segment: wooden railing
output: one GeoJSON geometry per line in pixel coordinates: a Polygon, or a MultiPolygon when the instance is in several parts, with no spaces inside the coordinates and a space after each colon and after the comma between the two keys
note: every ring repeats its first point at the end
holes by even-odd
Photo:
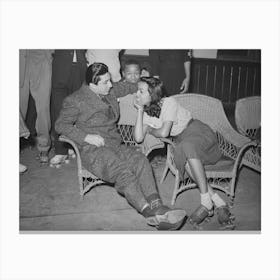
{"type": "MultiPolygon", "coordinates": [[[[203,94],[220,99],[224,104],[233,105],[238,99],[249,96],[261,95],[261,64],[258,62],[211,59],[201,58],[192,58],[191,75],[191,82],[189,92],[203,94]]],[[[121,60],[123,61],[130,59],[134,59],[139,61],[142,67],[146,68],[150,71],[151,69],[148,56],[130,55],[123,55],[121,60]]]]}
{"type": "Polygon", "coordinates": [[[193,58],[192,63],[192,70],[190,90],[192,92],[203,94],[220,99],[223,103],[230,104],[235,103],[238,99],[249,96],[261,95],[261,68],[260,63],[254,62],[245,62],[211,59],[193,58]]]}

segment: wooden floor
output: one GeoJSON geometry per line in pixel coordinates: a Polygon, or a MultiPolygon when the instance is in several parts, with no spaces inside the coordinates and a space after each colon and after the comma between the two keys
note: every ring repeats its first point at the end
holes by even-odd
{"type": "MultiPolygon", "coordinates": [[[[114,188],[107,186],[102,186],[94,188],[85,196],[84,200],[80,200],[77,176],[77,167],[76,160],[72,159],[69,164],[63,166],[59,169],[51,168],[47,166],[40,166],[36,159],[36,149],[25,148],[20,155],[20,161],[28,166],[28,171],[24,174],[20,176],[20,220],[19,222],[21,231],[126,231],[149,232],[156,231],[156,229],[147,225],[145,219],[139,214],[128,204],[126,200],[117,193],[114,188]]],[[[232,211],[236,218],[236,228],[234,232],[243,231],[261,231],[261,175],[255,171],[242,167],[237,185],[235,203],[234,207],[232,211]]],[[[181,193],[178,197],[175,207],[180,207],[186,210],[189,215],[197,208],[200,202],[200,198],[198,188],[181,193]]],[[[170,206],[171,197],[174,184],[174,177],[169,173],[163,184],[158,185],[160,194],[164,202],[170,206]]],[[[159,156],[155,156],[152,161],[152,164],[157,182],[159,182],[163,170],[165,157],[159,156]]],[[[215,216],[208,223],[203,225],[203,231],[219,231],[219,225],[215,216]]],[[[187,223],[180,230],[181,233],[193,232],[194,229],[187,223]]],[[[227,197],[221,192],[218,193],[227,200],[227,197]]]]}

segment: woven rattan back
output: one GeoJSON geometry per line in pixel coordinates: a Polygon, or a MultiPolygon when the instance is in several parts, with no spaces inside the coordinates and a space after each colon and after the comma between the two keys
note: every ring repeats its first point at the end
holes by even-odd
{"type": "Polygon", "coordinates": [[[248,97],[237,100],[235,110],[235,120],[238,131],[244,135],[253,138],[256,136],[257,130],[260,127],[261,123],[261,97],[259,96],[250,96],[252,97],[248,97]]]}

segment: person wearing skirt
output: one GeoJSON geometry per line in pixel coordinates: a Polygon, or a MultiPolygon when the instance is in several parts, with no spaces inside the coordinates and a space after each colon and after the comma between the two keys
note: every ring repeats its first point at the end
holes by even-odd
{"type": "Polygon", "coordinates": [[[134,104],[138,111],[134,134],[136,141],[141,143],[147,133],[151,134],[156,137],[165,137],[172,136],[175,144],[174,160],[182,180],[187,170],[188,175],[195,181],[200,190],[201,204],[190,216],[188,220],[190,224],[197,228],[206,218],[213,215],[215,207],[219,216],[218,220],[229,229],[235,228],[232,222],[232,216],[226,203],[212,188],[207,182],[204,165],[214,164],[220,159],[222,155],[219,149],[218,142],[215,134],[209,126],[199,120],[193,119],[190,112],[179,104],[173,96],[166,97],[163,88],[163,84],[159,79],[152,77],[142,77],[139,83],[134,104]]]}

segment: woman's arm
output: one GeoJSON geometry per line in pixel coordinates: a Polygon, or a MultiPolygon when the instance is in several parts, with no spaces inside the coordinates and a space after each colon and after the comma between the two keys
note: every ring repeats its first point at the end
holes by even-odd
{"type": "Polygon", "coordinates": [[[143,116],[144,112],[143,111],[143,107],[137,106],[137,104],[135,104],[135,106],[137,109],[137,117],[135,126],[134,131],[134,138],[137,143],[139,143],[143,142],[144,139],[149,127],[147,125],[143,124],[143,116]]]}

